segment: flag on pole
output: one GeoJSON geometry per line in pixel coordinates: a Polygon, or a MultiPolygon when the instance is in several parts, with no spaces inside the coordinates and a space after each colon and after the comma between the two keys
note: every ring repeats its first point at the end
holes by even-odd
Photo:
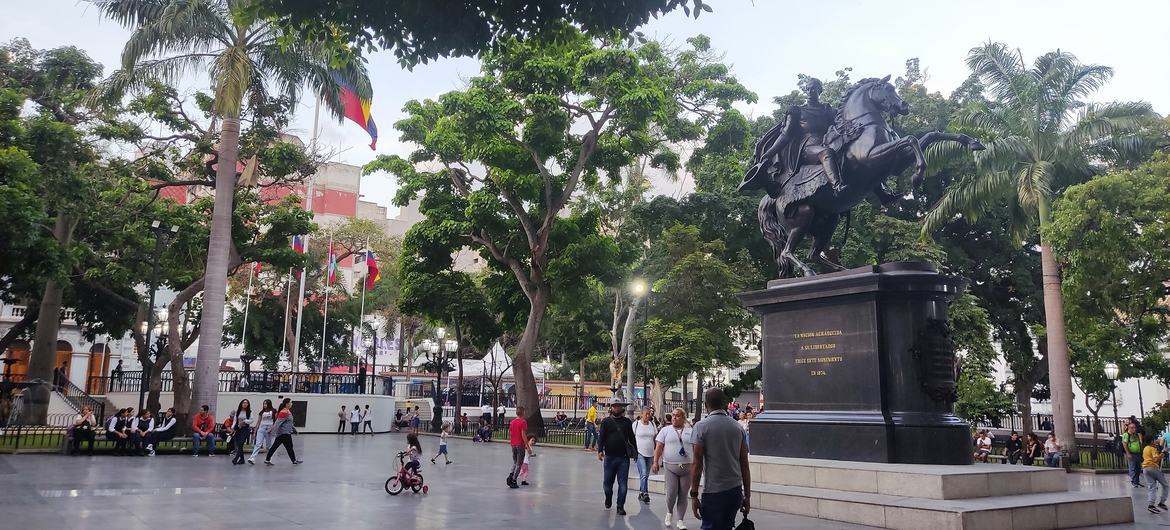
{"type": "Polygon", "coordinates": [[[328,284],[333,285],[337,280],[337,263],[333,248],[333,244],[331,240],[329,250],[328,277],[328,284]]]}
{"type": "Polygon", "coordinates": [[[366,290],[371,290],[375,282],[380,279],[380,271],[378,267],[374,252],[367,249],[366,261],[367,267],[366,290]]]}
{"type": "Polygon", "coordinates": [[[304,246],[302,238],[298,235],[294,235],[292,244],[292,248],[298,252],[304,254],[304,246]]]}
{"type": "Polygon", "coordinates": [[[253,274],[259,274],[261,271],[262,266],[262,262],[257,261],[254,265],[253,272],[253,274]]]}
{"type": "Polygon", "coordinates": [[[340,88],[339,96],[344,110],[344,116],[362,127],[370,135],[372,142],[368,145],[372,150],[376,148],[378,136],[377,128],[370,112],[371,99],[360,99],[353,86],[343,80],[338,74],[334,73],[333,78],[340,88]]]}

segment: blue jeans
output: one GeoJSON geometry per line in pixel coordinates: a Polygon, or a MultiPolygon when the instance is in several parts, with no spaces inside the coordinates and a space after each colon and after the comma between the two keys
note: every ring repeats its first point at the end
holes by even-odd
{"type": "Polygon", "coordinates": [[[616,456],[607,456],[604,457],[603,489],[607,501],[613,498],[613,484],[616,479],[618,488],[617,506],[622,507],[626,499],[628,487],[628,479],[630,463],[630,459],[624,455],[616,456]]]}
{"type": "Polygon", "coordinates": [[[736,513],[742,508],[743,498],[743,491],[741,486],[721,492],[702,494],[700,511],[701,519],[701,530],[732,530],[735,523],[736,513]]]}
{"type": "Polygon", "coordinates": [[[639,455],[636,459],[636,465],[639,476],[639,491],[642,493],[648,493],[648,482],[651,472],[653,457],[647,457],[639,455]]]}
{"type": "Polygon", "coordinates": [[[1128,473],[1131,483],[1135,485],[1140,484],[1140,479],[1142,471],[1141,466],[1141,458],[1139,455],[1127,454],[1126,459],[1128,473]]]}
{"type": "Polygon", "coordinates": [[[1046,465],[1053,468],[1060,467],[1060,453],[1045,453],[1045,459],[1046,465]]]}
{"type": "Polygon", "coordinates": [[[591,423],[586,423],[585,440],[585,449],[589,449],[593,448],[597,438],[597,429],[595,424],[591,423]]]}
{"type": "Polygon", "coordinates": [[[201,437],[197,432],[192,435],[193,445],[192,450],[193,454],[198,454],[201,440],[206,441],[207,453],[209,455],[214,452],[216,440],[214,433],[209,433],[205,436],[201,437]]]}

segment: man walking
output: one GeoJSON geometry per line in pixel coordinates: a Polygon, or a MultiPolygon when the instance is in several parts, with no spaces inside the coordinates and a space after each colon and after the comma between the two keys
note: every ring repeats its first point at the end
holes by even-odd
{"type": "Polygon", "coordinates": [[[616,400],[610,403],[610,416],[601,421],[597,441],[598,459],[603,461],[603,491],[605,495],[605,509],[612,507],[613,495],[613,485],[616,479],[618,489],[616,514],[620,516],[627,515],[624,506],[628,488],[630,459],[636,456],[635,440],[631,419],[624,417],[627,402],[616,400]]]}
{"type": "Polygon", "coordinates": [[[373,435],[374,434],[374,430],[372,426],[372,418],[369,404],[366,404],[364,409],[362,412],[362,420],[363,424],[362,433],[364,434],[368,428],[370,434],[373,435]]]}
{"type": "Polygon", "coordinates": [[[589,408],[586,414],[585,422],[585,445],[584,450],[588,451],[594,448],[597,441],[597,404],[596,399],[593,399],[589,408]]]}
{"type": "Polygon", "coordinates": [[[527,444],[527,422],[524,418],[525,407],[519,406],[516,409],[517,413],[515,418],[509,423],[510,443],[513,460],[513,467],[507,479],[507,484],[511,489],[515,489],[519,487],[517,478],[525,459],[525,456],[529,451],[527,444]]]}
{"type": "Polygon", "coordinates": [[[1137,487],[1143,487],[1140,481],[1141,473],[1142,448],[1144,444],[1142,437],[1138,430],[1138,425],[1133,422],[1129,422],[1126,427],[1126,432],[1122,434],[1122,442],[1125,453],[1128,473],[1132,486],[1137,487]]]}
{"type": "Polygon", "coordinates": [[[721,389],[715,388],[707,391],[704,397],[704,403],[709,415],[695,426],[693,431],[694,447],[690,496],[692,500],[694,515],[701,520],[701,530],[732,530],[736,512],[742,510],[746,517],[750,509],[750,474],[748,465],[748,453],[744,432],[737,422],[727,415],[728,399],[721,389]],[[699,497],[699,484],[705,473],[704,493],[699,497]]]}
{"type": "Polygon", "coordinates": [[[120,390],[122,386],[123,376],[124,373],[123,370],[122,360],[119,360],[117,364],[111,373],[110,378],[112,383],[112,387],[120,390]]]}
{"type": "Polygon", "coordinates": [[[346,406],[343,405],[338,413],[339,422],[337,430],[337,434],[343,434],[345,430],[346,424],[347,415],[346,410],[346,406]]]}

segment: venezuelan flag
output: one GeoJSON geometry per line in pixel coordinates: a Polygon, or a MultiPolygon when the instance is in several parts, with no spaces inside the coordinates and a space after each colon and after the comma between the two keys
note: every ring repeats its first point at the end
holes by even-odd
{"type": "Polygon", "coordinates": [[[369,145],[371,149],[375,149],[378,137],[377,127],[370,113],[371,99],[360,99],[351,85],[343,80],[338,74],[334,73],[333,78],[340,87],[339,96],[344,108],[344,117],[356,123],[364,128],[370,136],[372,141],[369,145]]]}
{"type": "Polygon", "coordinates": [[[380,279],[380,272],[374,252],[367,250],[366,262],[367,267],[366,290],[372,290],[374,283],[380,279]]]}

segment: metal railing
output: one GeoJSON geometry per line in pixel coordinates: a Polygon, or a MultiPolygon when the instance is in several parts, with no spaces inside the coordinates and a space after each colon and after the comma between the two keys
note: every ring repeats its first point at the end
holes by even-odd
{"type": "Polygon", "coordinates": [[[105,408],[104,402],[93,397],[67,379],[64,379],[55,386],[55,390],[62,395],[69,404],[78,412],[85,406],[89,406],[97,418],[104,418],[105,408]]]}
{"type": "MultiPolygon", "coordinates": [[[[1075,426],[1074,430],[1079,433],[1092,433],[1094,424],[1098,433],[1107,435],[1120,432],[1121,418],[1115,422],[1113,417],[1099,416],[1096,421],[1089,415],[1074,416],[1075,426]]],[[[1024,417],[1020,415],[1012,415],[976,423],[978,427],[1022,431],[1024,417]]],[[[1041,431],[1051,431],[1054,424],[1053,416],[1049,414],[1030,414],[1032,430],[1041,431]]]]}
{"type": "MultiPolygon", "coordinates": [[[[321,374],[316,372],[256,371],[223,371],[217,375],[217,387],[219,392],[285,392],[343,394],[388,394],[386,386],[381,383],[382,377],[373,375],[343,374],[321,374]]],[[[89,388],[112,392],[139,392],[141,384],[142,371],[126,371],[120,377],[94,376],[89,379],[89,388]]],[[[172,392],[174,381],[172,372],[168,370],[160,374],[161,392],[172,392]]],[[[188,377],[194,379],[194,370],[187,370],[188,377]]]]}

